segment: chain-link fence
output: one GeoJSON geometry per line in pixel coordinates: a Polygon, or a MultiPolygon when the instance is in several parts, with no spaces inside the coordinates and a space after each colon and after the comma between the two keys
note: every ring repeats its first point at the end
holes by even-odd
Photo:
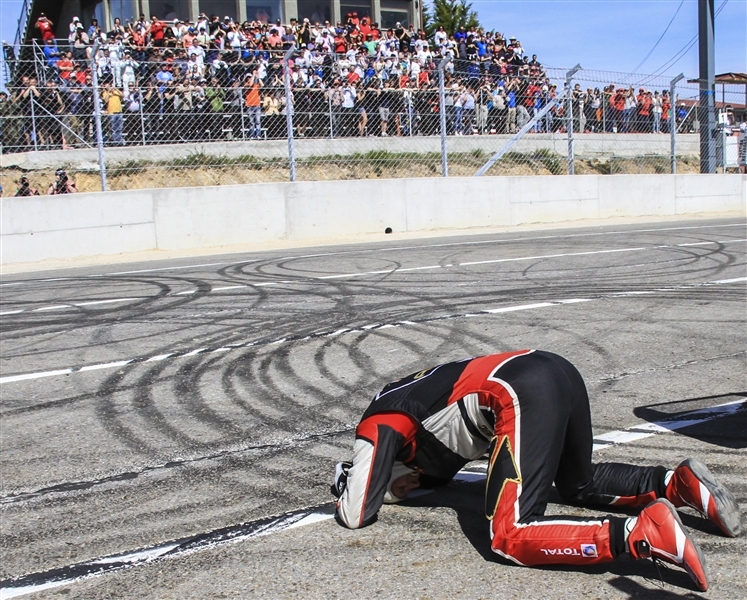
{"type": "MultiPolygon", "coordinates": [[[[271,51],[259,48],[205,49],[196,38],[188,48],[148,48],[116,43],[82,47],[46,44],[24,47],[15,61],[8,97],[0,103],[5,193],[23,170],[32,186],[45,191],[58,167],[66,169],[81,191],[249,183],[268,181],[448,176],[590,173],[662,173],[699,171],[698,83],[682,79],[674,84],[667,78],[595,71],[546,68],[528,61],[516,67],[503,61],[445,59],[428,51],[405,55],[382,44],[338,54],[311,43],[307,48],[271,51]]],[[[744,113],[744,90],[724,85],[716,108],[720,113],[719,166],[737,167],[729,156],[737,136],[730,135],[744,113]]]]}

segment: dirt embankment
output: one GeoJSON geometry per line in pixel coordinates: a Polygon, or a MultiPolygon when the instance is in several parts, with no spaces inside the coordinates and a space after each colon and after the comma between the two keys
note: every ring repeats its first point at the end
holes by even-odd
{"type": "MultiPolygon", "coordinates": [[[[175,187],[192,187],[289,181],[289,170],[287,160],[264,160],[249,156],[232,158],[209,156],[200,154],[168,164],[163,162],[150,163],[134,161],[107,166],[107,182],[110,190],[118,190],[175,187]]],[[[441,175],[440,155],[396,154],[383,152],[363,155],[322,157],[297,161],[297,180],[395,179],[400,178],[437,177],[441,175]]],[[[564,157],[546,152],[538,152],[533,154],[508,153],[488,171],[487,175],[558,175],[567,173],[567,161],[564,157]]],[[[574,162],[576,174],[608,174],[625,173],[640,174],[669,173],[669,157],[643,156],[636,158],[614,158],[607,160],[579,159],[574,162]]],[[[20,176],[26,175],[32,187],[44,195],[54,179],[54,170],[25,171],[15,168],[0,169],[0,182],[5,197],[14,195],[20,176]]],[[[449,158],[449,176],[471,176],[487,161],[488,155],[478,151],[467,154],[454,155],[449,158]]],[[[94,192],[102,190],[99,171],[77,171],[69,168],[67,172],[80,192],[94,192]]],[[[678,159],[678,173],[699,173],[699,158],[686,156],[678,159]]]]}

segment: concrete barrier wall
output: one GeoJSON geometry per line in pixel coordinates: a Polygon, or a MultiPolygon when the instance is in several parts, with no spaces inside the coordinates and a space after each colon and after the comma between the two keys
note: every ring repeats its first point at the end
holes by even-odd
{"type": "Polygon", "coordinates": [[[1,240],[3,264],[122,253],[156,249],[169,250],[193,249],[284,240],[307,241],[333,236],[383,232],[387,226],[398,232],[493,227],[619,217],[664,217],[692,214],[747,213],[747,175],[682,175],[606,175],[458,178],[429,178],[382,180],[327,181],[125,191],[28,198],[2,198],[1,240]]]}

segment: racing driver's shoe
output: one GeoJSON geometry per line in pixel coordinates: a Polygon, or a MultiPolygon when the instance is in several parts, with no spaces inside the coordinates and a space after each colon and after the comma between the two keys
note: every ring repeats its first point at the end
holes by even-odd
{"type": "Polygon", "coordinates": [[[688,506],[696,510],[711,521],[729,537],[737,537],[741,530],[739,507],[734,497],[724,486],[717,482],[706,465],[695,459],[687,459],[676,468],[666,488],[666,498],[676,507],[688,506]]]}
{"type": "Polygon", "coordinates": [[[643,509],[628,536],[628,544],[631,556],[636,559],[649,558],[657,558],[663,561],[674,564],[686,570],[700,591],[706,591],[708,587],[704,556],[685,530],[674,506],[667,499],[658,499],[643,509]]]}

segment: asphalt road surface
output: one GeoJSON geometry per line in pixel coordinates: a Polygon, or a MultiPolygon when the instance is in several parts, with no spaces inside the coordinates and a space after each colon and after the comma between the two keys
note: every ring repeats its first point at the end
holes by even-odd
{"type": "MultiPolygon", "coordinates": [[[[0,284],[2,440],[0,595],[28,593],[37,598],[535,598],[696,598],[686,573],[631,560],[593,568],[528,569],[499,563],[491,553],[483,510],[483,462],[445,488],[383,509],[376,525],[349,532],[331,520],[330,482],[335,462],[349,458],[355,426],[374,393],[390,380],[438,363],[488,353],[525,348],[545,349],[566,356],[584,374],[590,394],[597,459],[673,466],[689,455],[705,461],[747,510],[746,227],[743,219],[687,221],[506,233],[216,256],[8,276],[0,284]]],[[[747,536],[725,539],[707,522],[684,510],[683,520],[707,556],[712,598],[747,598],[747,536]]],[[[550,504],[548,514],[598,514],[593,510],[550,504]]]]}

